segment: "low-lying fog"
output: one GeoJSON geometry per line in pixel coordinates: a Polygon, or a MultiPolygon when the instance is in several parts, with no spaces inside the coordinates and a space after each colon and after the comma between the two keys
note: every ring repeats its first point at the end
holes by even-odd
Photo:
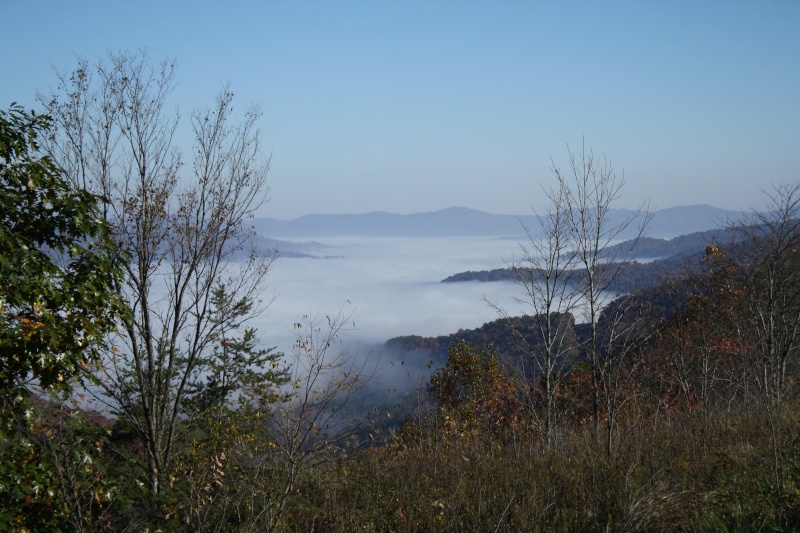
{"type": "Polygon", "coordinates": [[[455,332],[460,328],[474,328],[497,318],[497,313],[484,302],[483,296],[514,311],[512,296],[521,294],[518,286],[508,282],[483,283],[477,282],[439,283],[448,276],[463,271],[502,268],[518,249],[517,239],[489,237],[391,237],[336,237],[314,239],[329,247],[323,253],[337,258],[280,258],[275,261],[268,276],[264,300],[271,294],[276,298],[265,314],[253,322],[264,344],[288,352],[295,338],[292,327],[303,314],[335,314],[341,309],[352,314],[355,329],[348,334],[351,341],[374,345],[396,336],[407,335],[436,336],[455,332]]]}

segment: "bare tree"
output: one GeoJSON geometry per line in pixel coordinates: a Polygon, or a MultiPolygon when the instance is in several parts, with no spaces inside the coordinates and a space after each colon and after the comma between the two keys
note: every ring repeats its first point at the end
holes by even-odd
{"type": "Polygon", "coordinates": [[[607,453],[611,455],[616,419],[625,397],[618,394],[624,362],[633,347],[631,334],[636,328],[636,322],[630,320],[630,305],[624,300],[618,299],[613,309],[605,309],[615,296],[609,290],[627,266],[631,254],[654,214],[647,204],[642,205],[631,215],[616,222],[612,217],[613,204],[619,199],[625,178],[617,178],[610,161],[605,158],[597,158],[583,147],[579,155],[569,149],[570,168],[568,173],[553,165],[561,195],[565,200],[569,240],[576,265],[581,312],[579,317],[589,324],[589,333],[582,349],[592,366],[593,410],[594,422],[598,427],[602,413],[605,419],[607,453]],[[623,248],[611,246],[623,238],[628,238],[629,246],[623,248]]]}
{"type": "Polygon", "coordinates": [[[57,125],[46,146],[52,158],[75,184],[105,196],[104,217],[113,224],[117,252],[125,265],[125,280],[118,289],[126,299],[132,312],[122,320],[116,353],[109,353],[101,373],[102,397],[116,413],[132,424],[143,444],[144,457],[129,457],[141,468],[152,497],[162,491],[176,442],[184,396],[200,378],[214,348],[262,308],[258,294],[272,257],[255,251],[246,221],[266,201],[269,158],[264,155],[256,123],[260,116],[259,108],[249,108],[240,122],[234,122],[233,94],[224,87],[212,107],[189,114],[194,141],[188,169],[175,142],[180,115],[167,109],[167,99],[174,86],[175,62],[150,63],[146,51],[111,53],[94,68],[79,60],[76,71],[59,75],[59,86],[48,95],[38,95],[57,125]],[[214,298],[215,290],[224,286],[225,298],[214,298]]]}
{"type": "Polygon", "coordinates": [[[771,191],[764,191],[769,201],[765,210],[754,210],[748,217],[728,225],[735,237],[731,242],[708,247],[707,251],[712,268],[712,283],[718,294],[732,339],[733,354],[740,365],[730,379],[747,400],[757,399],[768,418],[776,488],[783,490],[785,481],[788,437],[780,430],[786,402],[793,392],[792,387],[797,375],[800,350],[800,225],[800,182],[775,185],[771,191]]]}
{"type": "Polygon", "coordinates": [[[739,320],[736,328],[747,368],[758,390],[771,402],[780,403],[784,398],[791,373],[797,370],[797,361],[800,350],[800,251],[800,182],[775,186],[772,191],[766,192],[768,204],[766,209],[753,211],[747,218],[730,226],[736,236],[732,245],[721,246],[715,250],[719,264],[729,267],[736,290],[740,291],[743,308],[735,315],[739,320]]]}
{"type": "Polygon", "coordinates": [[[282,469],[280,493],[268,507],[268,524],[270,531],[283,512],[288,499],[295,490],[302,476],[313,470],[315,466],[332,459],[336,450],[355,436],[371,413],[356,408],[353,404],[356,394],[374,377],[374,369],[367,368],[367,359],[351,351],[342,337],[352,326],[351,315],[341,310],[337,313],[323,317],[306,315],[294,325],[297,337],[293,350],[290,400],[277,406],[269,427],[279,452],[276,468],[282,469]]]}
{"type": "Polygon", "coordinates": [[[542,214],[537,213],[538,228],[523,227],[528,240],[520,243],[520,257],[512,260],[510,265],[516,276],[516,281],[523,288],[524,296],[514,298],[514,302],[529,310],[524,313],[530,317],[534,329],[533,336],[500,306],[492,302],[488,302],[509,324],[525,355],[519,372],[531,416],[535,418],[538,402],[543,405],[543,425],[548,445],[552,446],[554,441],[557,410],[556,402],[557,390],[568,365],[568,359],[575,356],[576,348],[573,329],[574,318],[572,314],[577,304],[580,294],[574,278],[576,261],[576,255],[571,253],[570,227],[567,222],[569,215],[565,188],[560,187],[544,191],[549,201],[542,214]],[[526,368],[527,359],[532,361],[533,369],[526,368]],[[532,383],[528,378],[532,376],[536,380],[532,383]]]}
{"type": "Polygon", "coordinates": [[[579,155],[569,149],[569,171],[565,173],[553,163],[551,168],[558,185],[545,191],[548,203],[543,214],[537,214],[538,228],[525,228],[527,240],[520,244],[521,256],[510,264],[525,294],[514,301],[529,308],[535,332],[528,333],[499,305],[489,302],[509,322],[516,337],[520,340],[525,357],[533,362],[533,373],[523,368],[520,374],[524,379],[531,373],[542,386],[526,384],[531,406],[535,404],[536,394],[540,395],[544,413],[544,428],[548,444],[552,446],[558,409],[556,405],[557,391],[571,360],[577,358],[579,352],[588,359],[592,368],[593,410],[595,426],[599,427],[601,416],[606,420],[606,446],[610,455],[617,415],[631,396],[620,394],[626,373],[634,370],[625,365],[633,351],[637,320],[631,320],[632,302],[609,291],[623,272],[653,213],[645,203],[631,215],[620,220],[612,216],[613,205],[619,198],[625,180],[618,179],[609,161],[604,158],[598,159],[584,148],[579,155]],[[573,327],[576,320],[587,322],[589,332],[579,344],[573,327]],[[619,239],[630,238],[628,247],[614,246],[619,239]],[[616,297],[615,306],[607,306],[616,297]]]}

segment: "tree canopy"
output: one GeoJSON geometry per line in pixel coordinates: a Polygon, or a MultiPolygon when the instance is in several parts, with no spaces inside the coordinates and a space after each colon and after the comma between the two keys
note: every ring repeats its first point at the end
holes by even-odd
{"type": "Polygon", "coordinates": [[[71,187],[49,158],[40,154],[37,139],[51,126],[49,117],[12,105],[8,111],[0,111],[0,373],[3,387],[15,387],[29,379],[36,379],[41,387],[63,387],[80,374],[81,368],[96,362],[99,355],[98,347],[113,327],[115,317],[124,307],[114,287],[121,275],[118,261],[113,260],[109,247],[109,226],[96,215],[101,198],[86,191],[71,187]]]}

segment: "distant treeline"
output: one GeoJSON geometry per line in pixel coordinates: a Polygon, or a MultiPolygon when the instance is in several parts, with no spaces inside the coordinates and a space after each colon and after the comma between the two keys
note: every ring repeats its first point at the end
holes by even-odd
{"type": "MultiPolygon", "coordinates": [[[[421,358],[427,358],[434,367],[439,367],[447,361],[449,347],[455,342],[462,340],[474,345],[494,347],[505,366],[511,367],[529,352],[542,346],[543,341],[536,316],[525,315],[516,317],[500,318],[473,329],[460,329],[455,333],[433,337],[424,337],[416,335],[400,336],[387,340],[384,346],[385,351],[394,358],[415,358],[414,364],[426,363],[421,358]]],[[[647,319],[644,323],[653,328],[672,318],[675,313],[685,305],[689,294],[697,294],[702,291],[693,285],[693,280],[684,278],[676,281],[661,284],[656,287],[640,290],[630,297],[613,301],[608,306],[599,323],[601,330],[606,326],[606,316],[614,316],[622,302],[636,313],[640,320],[643,314],[647,319]]],[[[576,323],[574,315],[567,313],[561,318],[565,319],[571,332],[565,337],[577,347],[587,341],[590,332],[588,324],[576,323]]]]}
{"type": "MultiPolygon", "coordinates": [[[[696,272],[701,268],[706,246],[713,243],[728,242],[731,237],[730,231],[721,229],[688,234],[668,240],[652,238],[641,238],[631,252],[632,258],[663,258],[646,263],[632,262],[623,269],[609,288],[614,291],[625,293],[654,288],[664,283],[682,278],[691,273],[696,272]]],[[[485,282],[508,281],[518,282],[521,277],[527,279],[543,275],[541,271],[509,267],[499,269],[461,272],[445,278],[442,282],[478,281],[485,282]]],[[[610,247],[606,250],[605,257],[613,258],[633,246],[633,241],[626,241],[610,247]]],[[[584,273],[575,270],[572,274],[576,283],[583,281],[584,273]]]]}

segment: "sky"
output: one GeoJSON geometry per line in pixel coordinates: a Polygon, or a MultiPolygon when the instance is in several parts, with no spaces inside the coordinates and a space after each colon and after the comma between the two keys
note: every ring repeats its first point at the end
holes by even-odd
{"type": "MultiPolygon", "coordinates": [[[[261,104],[264,143],[271,155],[271,201],[257,214],[288,220],[308,213],[423,212],[462,205],[494,213],[527,214],[545,204],[542,188],[553,184],[551,166],[567,167],[568,148],[586,147],[609,158],[625,185],[616,207],[634,207],[648,199],[657,208],[704,203],[730,209],[759,208],[763,203],[759,189],[800,179],[800,1],[538,2],[407,1],[401,2],[208,2],[0,1],[0,109],[14,102],[36,108],[35,93],[55,85],[54,70],[74,69],[78,55],[94,63],[110,50],[147,48],[152,59],[172,58],[179,64],[172,103],[184,113],[210,103],[221,87],[229,82],[239,105],[261,104]]],[[[187,155],[191,144],[178,139],[187,155]]]]}

